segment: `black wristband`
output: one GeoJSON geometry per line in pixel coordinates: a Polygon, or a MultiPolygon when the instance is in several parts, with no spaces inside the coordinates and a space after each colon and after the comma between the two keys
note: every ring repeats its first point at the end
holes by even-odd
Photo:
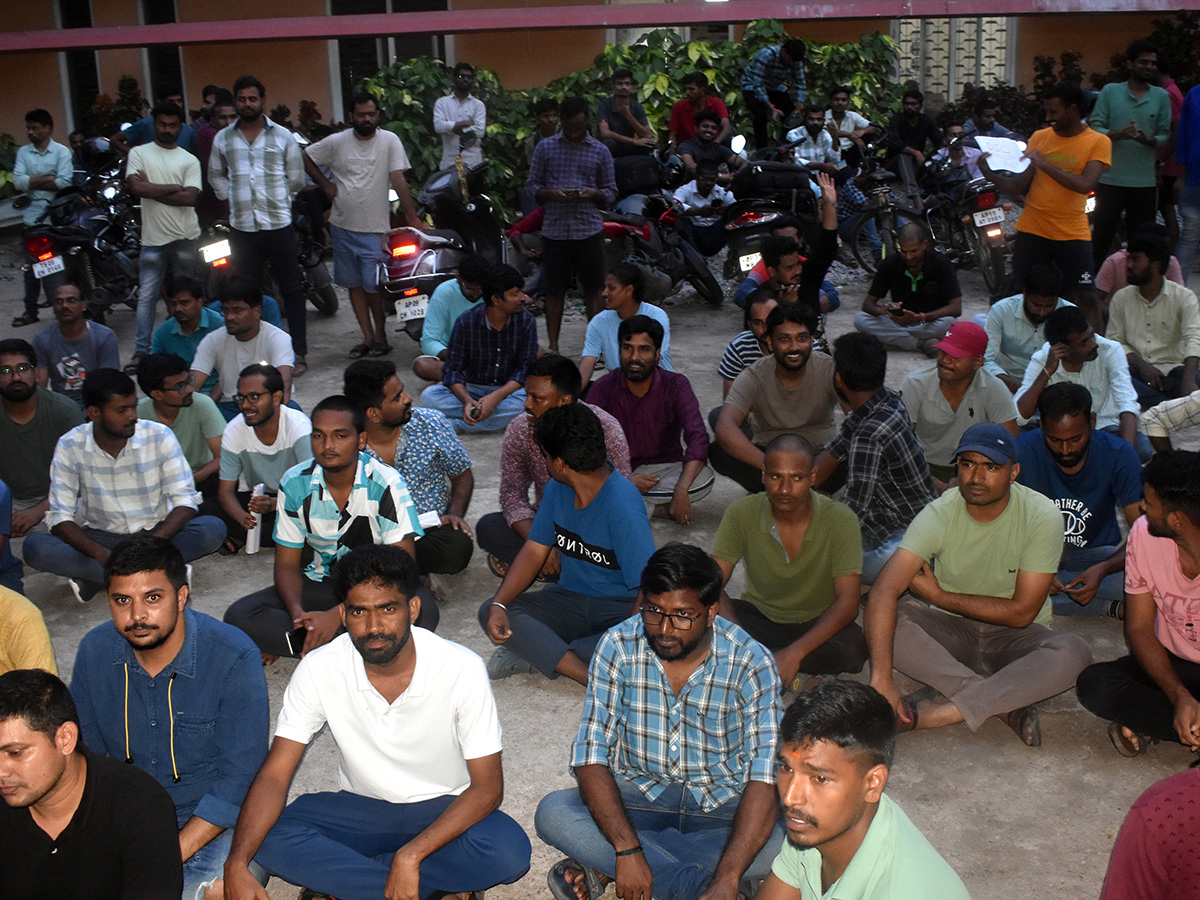
{"type": "Polygon", "coordinates": [[[643,847],[639,844],[629,849],[615,852],[615,856],[619,858],[629,856],[643,852],[643,847]]]}

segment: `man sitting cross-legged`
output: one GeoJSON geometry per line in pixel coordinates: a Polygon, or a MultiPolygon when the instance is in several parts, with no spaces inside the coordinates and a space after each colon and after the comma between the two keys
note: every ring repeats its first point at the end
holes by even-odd
{"type": "Polygon", "coordinates": [[[1035,703],[1069,689],[1077,675],[1092,660],[1088,645],[1076,635],[1052,633],[1049,592],[1058,564],[1063,539],[1062,516],[1051,500],[1015,482],[1020,470],[1016,442],[1006,428],[991,422],[967,428],[957,448],[958,484],[920,512],[871,589],[864,620],[872,667],[871,682],[896,708],[902,730],[938,727],[964,721],[975,731],[991,716],[999,716],[1028,746],[1040,746],[1041,732],[1035,703]],[[944,702],[923,702],[922,692],[902,700],[893,683],[893,659],[899,671],[934,688],[948,699],[944,702]]]}
{"type": "Polygon", "coordinates": [[[547,410],[535,423],[534,434],[551,476],[523,547],[508,570],[496,595],[482,604],[477,618],[490,639],[500,646],[487,667],[493,679],[536,670],[552,678],[563,675],[586,685],[589,661],[602,633],[631,614],[642,569],[654,546],[643,501],[636,487],[607,463],[603,430],[595,414],[586,405],[575,403],[547,410]],[[554,549],[561,555],[561,572],[558,582],[537,592],[528,591],[554,549]]]}
{"type": "Polygon", "coordinates": [[[1048,317],[1057,310],[1072,304],[1061,298],[1067,287],[1061,272],[1053,263],[1043,263],[1030,269],[1025,279],[1022,293],[1004,298],[993,304],[987,313],[974,316],[973,321],[985,328],[987,335],[984,369],[999,378],[1013,394],[1017,394],[1032,357],[1045,344],[1044,327],[1048,317]]]}
{"type": "Polygon", "coordinates": [[[356,549],[341,560],[334,574],[336,596],[347,633],[304,658],[296,668],[284,697],[272,746],[243,803],[225,870],[224,893],[229,900],[268,900],[249,868],[252,859],[282,878],[318,892],[344,898],[428,898],[446,892],[463,894],[518,880],[528,870],[531,846],[521,827],[498,809],[503,793],[500,723],[483,663],[474,653],[415,625],[422,604],[416,593],[419,575],[412,557],[397,547],[373,546],[356,549]],[[303,794],[287,805],[288,789],[310,741],[327,725],[338,750],[339,792],[303,794]]]}
{"type": "Polygon", "coordinates": [[[783,684],[798,688],[802,673],[812,675],[859,671],[866,659],[866,646],[861,629],[855,622],[859,606],[862,547],[857,518],[848,507],[810,489],[815,453],[807,441],[797,435],[781,435],[766,446],[762,477],[765,493],[739,498],[728,506],[714,539],[712,555],[721,567],[726,583],[739,560],[744,560],[746,591],[742,598],[722,597],[721,614],[742,627],[774,653],[783,684]]]}
{"type": "Polygon", "coordinates": [[[225,420],[211,397],[194,391],[194,378],[189,370],[189,362],[173,354],[154,353],[143,355],[136,371],[138,385],[146,396],[139,401],[137,409],[139,418],[165,425],[170,428],[180,445],[191,469],[195,488],[207,499],[216,497],[222,440],[225,429],[225,420]]]}
{"type": "Polygon", "coordinates": [[[640,612],[605,633],[593,659],[585,706],[570,762],[579,787],[551,793],[540,802],[534,821],[539,837],[569,855],[550,870],[548,882],[556,900],[596,900],[614,880],[618,897],[631,899],[730,900],[765,876],[782,840],[772,786],[780,706],[780,685],[768,652],[741,629],[718,615],[722,573],[700,548],[672,542],[651,555],[640,576],[640,612]]]}
{"type": "Polygon", "coordinates": [[[761,900],[798,900],[802,898],[843,897],[858,900],[903,900],[916,897],[943,900],[970,900],[959,877],[884,790],[893,765],[896,719],[886,700],[869,686],[849,681],[829,681],[800,694],[785,712],[780,729],[777,784],[787,839],[757,897],[761,900]]]}

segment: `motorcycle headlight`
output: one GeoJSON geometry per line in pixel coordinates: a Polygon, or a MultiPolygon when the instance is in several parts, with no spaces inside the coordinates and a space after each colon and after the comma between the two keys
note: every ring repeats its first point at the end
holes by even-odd
{"type": "Polygon", "coordinates": [[[118,195],[119,191],[115,185],[109,184],[102,191],[102,196],[108,200],[113,200],[118,195]]]}

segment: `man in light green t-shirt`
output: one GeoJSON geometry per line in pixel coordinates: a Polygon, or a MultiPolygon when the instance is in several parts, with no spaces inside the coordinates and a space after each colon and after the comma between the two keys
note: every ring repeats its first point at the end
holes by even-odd
{"type": "Polygon", "coordinates": [[[215,497],[217,490],[217,478],[225,420],[215,402],[206,395],[196,392],[189,362],[174,354],[148,354],[141,360],[137,374],[138,385],[146,396],[138,402],[138,417],[166,425],[175,435],[193,472],[195,485],[205,498],[215,497]]]}
{"type": "Polygon", "coordinates": [[[860,671],[866,659],[866,642],[855,620],[858,611],[863,554],[858,519],[849,507],[810,490],[815,456],[812,446],[799,435],[785,434],[775,438],[765,447],[762,480],[766,492],[737,499],[726,510],[715,537],[712,555],[722,569],[726,584],[739,560],[744,560],[747,588],[742,598],[721,597],[721,616],[736,623],[774,653],[783,684],[798,688],[802,674],[817,675],[860,671]]]}
{"type": "Polygon", "coordinates": [[[1087,644],[1077,636],[1051,632],[1048,594],[1062,550],[1062,515],[1051,500],[1015,482],[1020,470],[1016,441],[1003,425],[983,422],[966,429],[955,452],[959,487],[946,492],[917,515],[871,590],[864,620],[872,667],[871,684],[891,702],[900,719],[900,730],[937,727],[965,721],[975,731],[993,714],[1007,723],[1028,746],[1039,746],[1042,737],[1035,703],[1069,689],[1092,658],[1087,644]],[[940,692],[947,700],[938,702],[927,689],[901,699],[892,680],[893,660],[896,669],[940,692]]]}
{"type": "Polygon", "coordinates": [[[884,792],[893,761],[896,719],[883,696],[860,682],[828,681],[800,694],[783,715],[778,751],[777,786],[788,838],[757,895],[758,900],[816,900],[835,897],[859,900],[970,900],[960,878],[894,802],[884,792]]]}

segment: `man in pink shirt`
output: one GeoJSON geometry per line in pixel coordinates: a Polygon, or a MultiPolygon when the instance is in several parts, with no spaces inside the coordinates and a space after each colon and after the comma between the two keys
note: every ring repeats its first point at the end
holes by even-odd
{"type": "Polygon", "coordinates": [[[1144,469],[1142,515],[1130,529],[1126,554],[1125,638],[1132,655],[1086,667],[1077,679],[1077,695],[1082,705],[1099,717],[1112,720],[1108,733],[1118,752],[1127,757],[1137,756],[1152,739],[1182,743],[1193,751],[1200,749],[1200,618],[1200,453],[1180,451],[1154,457],[1144,469]]]}

